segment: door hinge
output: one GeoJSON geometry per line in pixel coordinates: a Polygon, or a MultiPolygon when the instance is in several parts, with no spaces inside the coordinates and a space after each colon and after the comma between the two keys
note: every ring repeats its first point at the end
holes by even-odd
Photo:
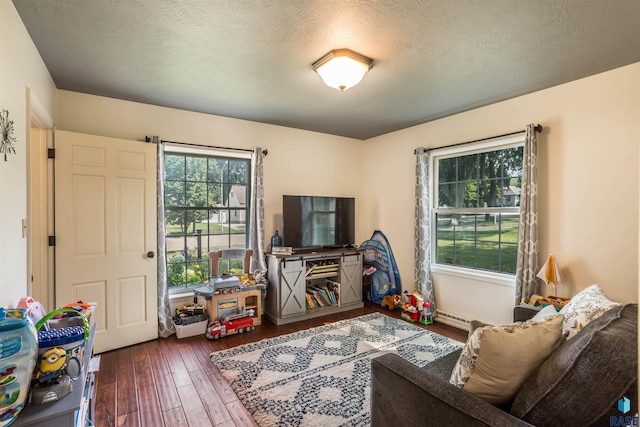
{"type": "Polygon", "coordinates": [[[56,246],[56,237],[54,236],[48,236],[48,245],[49,247],[53,247],[56,246]]]}
{"type": "Polygon", "coordinates": [[[50,159],[55,159],[55,149],[51,148],[48,148],[47,151],[47,158],[50,159]]]}

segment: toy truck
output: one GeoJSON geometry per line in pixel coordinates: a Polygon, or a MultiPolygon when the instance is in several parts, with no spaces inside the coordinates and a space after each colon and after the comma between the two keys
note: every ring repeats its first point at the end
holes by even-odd
{"type": "Polygon", "coordinates": [[[252,330],[254,326],[252,315],[253,315],[253,310],[249,310],[233,315],[226,316],[222,321],[214,321],[209,323],[205,336],[209,339],[218,339],[225,336],[252,330]]]}

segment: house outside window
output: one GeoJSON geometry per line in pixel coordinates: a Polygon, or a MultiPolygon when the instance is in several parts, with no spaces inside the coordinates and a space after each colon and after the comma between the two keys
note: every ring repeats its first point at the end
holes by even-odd
{"type": "Polygon", "coordinates": [[[479,143],[434,150],[432,157],[432,179],[433,186],[432,227],[434,263],[456,268],[514,275],[516,269],[524,134],[499,138],[479,143]]]}
{"type": "MultiPolygon", "coordinates": [[[[210,154],[205,150],[177,150],[173,152],[168,147],[165,157],[165,234],[167,269],[167,278],[170,291],[182,290],[186,287],[200,286],[208,281],[210,275],[209,252],[227,248],[248,248],[248,227],[250,191],[250,159],[246,156],[240,158],[227,156],[220,154],[210,154]]],[[[221,261],[219,268],[220,273],[236,273],[236,270],[242,271],[242,260],[221,261]]]]}

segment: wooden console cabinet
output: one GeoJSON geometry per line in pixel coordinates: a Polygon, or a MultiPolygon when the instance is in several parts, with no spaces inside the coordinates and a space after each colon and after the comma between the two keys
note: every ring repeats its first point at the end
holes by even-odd
{"type": "Polygon", "coordinates": [[[282,255],[268,254],[268,274],[269,282],[264,311],[265,316],[276,325],[280,325],[363,307],[362,292],[362,270],[363,252],[356,249],[345,249],[290,255],[282,255]],[[333,287],[337,291],[328,300],[324,294],[324,303],[319,304],[307,303],[307,296],[317,295],[318,288],[325,289],[333,287]]]}

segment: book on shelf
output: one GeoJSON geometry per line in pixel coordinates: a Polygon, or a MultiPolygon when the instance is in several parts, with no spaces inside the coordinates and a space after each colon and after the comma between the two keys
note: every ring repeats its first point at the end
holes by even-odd
{"type": "Polygon", "coordinates": [[[306,295],[306,304],[307,308],[312,309],[316,307],[316,305],[311,295],[307,292],[306,295]]]}
{"type": "Polygon", "coordinates": [[[331,305],[330,301],[329,301],[325,291],[321,288],[315,286],[314,291],[321,301],[323,306],[329,306],[331,305]]]}
{"type": "Polygon", "coordinates": [[[331,305],[331,301],[329,301],[329,297],[327,294],[326,290],[321,288],[317,286],[312,286],[313,291],[320,299],[325,307],[331,305]]]}
{"type": "Polygon", "coordinates": [[[328,290],[328,294],[331,301],[332,305],[336,306],[338,305],[337,302],[336,297],[334,292],[330,290],[328,290]]]}
{"type": "Polygon", "coordinates": [[[308,289],[306,292],[307,294],[311,299],[312,303],[311,302],[312,308],[320,307],[325,306],[317,293],[317,292],[308,289]]]}
{"type": "Polygon", "coordinates": [[[336,306],[340,306],[340,283],[328,279],[325,281],[325,285],[332,295],[335,300],[335,304],[336,306]]]}
{"type": "Polygon", "coordinates": [[[336,296],[333,291],[326,287],[326,284],[324,287],[320,286],[311,286],[309,289],[320,301],[321,306],[339,306],[338,301],[336,296]]]}

